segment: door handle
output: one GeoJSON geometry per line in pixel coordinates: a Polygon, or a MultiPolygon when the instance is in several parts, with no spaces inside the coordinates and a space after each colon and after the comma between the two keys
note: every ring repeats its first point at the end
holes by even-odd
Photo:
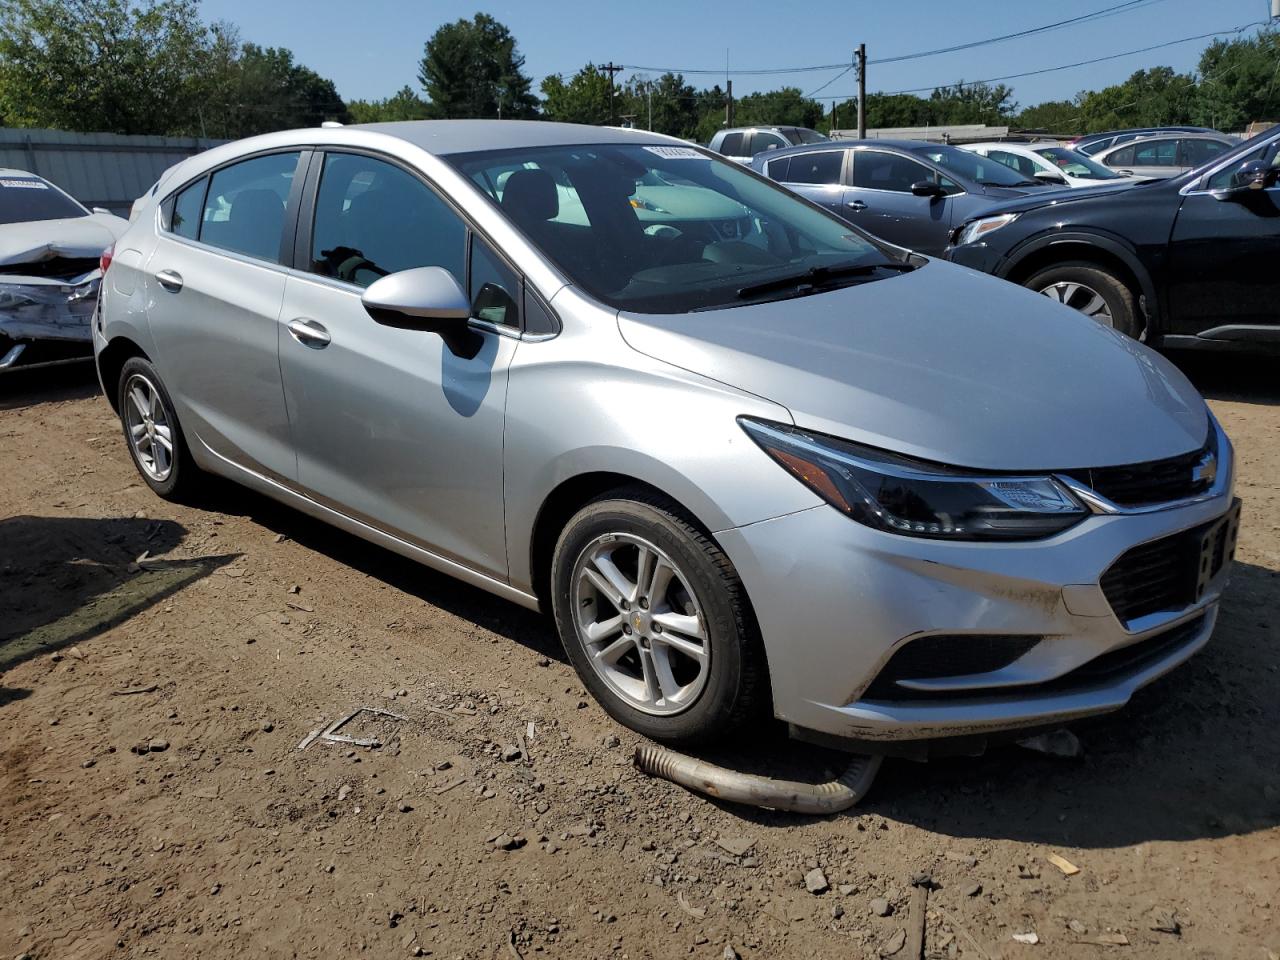
{"type": "Polygon", "coordinates": [[[287,323],[287,329],[296,341],[313,349],[324,349],[331,341],[331,337],[326,328],[317,321],[306,318],[297,318],[287,323]]]}
{"type": "Polygon", "coordinates": [[[846,206],[853,210],[858,211],[866,209],[866,203],[860,200],[854,200],[847,202],[846,206]]]}
{"type": "Polygon", "coordinates": [[[158,271],[155,275],[155,278],[162,287],[171,292],[177,292],[181,290],[183,285],[183,278],[175,271],[167,269],[158,271]]]}

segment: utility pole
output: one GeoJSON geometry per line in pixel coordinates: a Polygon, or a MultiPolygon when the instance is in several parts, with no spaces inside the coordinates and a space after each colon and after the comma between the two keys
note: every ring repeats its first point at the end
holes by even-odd
{"type": "Polygon", "coordinates": [[[599,71],[608,73],[610,86],[609,95],[610,99],[609,108],[609,124],[614,125],[614,75],[624,69],[622,66],[613,64],[611,60],[608,64],[603,64],[596,66],[599,71]]]}
{"type": "Polygon", "coordinates": [[[864,43],[860,43],[856,54],[857,62],[858,95],[857,104],[857,117],[858,139],[865,139],[866,135],[866,47],[864,43]]]}
{"type": "Polygon", "coordinates": [[[734,127],[734,105],[732,80],[727,78],[726,83],[727,90],[726,95],[726,115],[725,123],[726,127],[734,127]]]}

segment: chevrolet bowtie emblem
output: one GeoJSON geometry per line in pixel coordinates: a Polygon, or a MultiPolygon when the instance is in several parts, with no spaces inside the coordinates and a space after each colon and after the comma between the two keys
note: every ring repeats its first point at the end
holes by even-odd
{"type": "Polygon", "coordinates": [[[1217,469],[1217,455],[1213,452],[1207,452],[1192,469],[1192,481],[1198,483],[1202,482],[1208,485],[1212,485],[1216,479],[1217,469]]]}

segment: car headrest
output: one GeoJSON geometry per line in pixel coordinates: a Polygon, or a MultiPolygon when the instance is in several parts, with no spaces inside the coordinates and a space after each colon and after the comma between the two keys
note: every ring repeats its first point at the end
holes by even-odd
{"type": "Polygon", "coordinates": [[[514,171],[506,180],[500,206],[515,222],[522,223],[550,220],[557,216],[559,205],[556,184],[552,176],[544,170],[525,170],[514,171]]]}

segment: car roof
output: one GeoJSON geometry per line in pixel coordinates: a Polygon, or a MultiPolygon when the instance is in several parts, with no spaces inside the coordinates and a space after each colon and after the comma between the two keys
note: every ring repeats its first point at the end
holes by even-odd
{"type": "MultiPolygon", "coordinates": [[[[543,121],[513,120],[422,120],[352,125],[340,129],[356,132],[364,131],[391,136],[438,155],[510,148],[617,143],[687,143],[676,138],[641,130],[543,121]]],[[[313,129],[312,134],[319,140],[327,139],[313,129]]],[[[333,133],[339,128],[326,128],[325,134],[333,133]]]]}
{"type": "Polygon", "coordinates": [[[963,149],[968,148],[1001,149],[1018,149],[1030,151],[1048,147],[1063,148],[1063,144],[1057,141],[1040,141],[1032,143],[1022,142],[993,141],[969,143],[955,145],[963,149]]]}
{"type": "Polygon", "coordinates": [[[1210,128],[1174,125],[1175,126],[1125,128],[1086,134],[1078,138],[1078,142],[1101,139],[1128,133],[1196,133],[1214,134],[1218,132],[1210,128]]]}
{"type": "Polygon", "coordinates": [[[1121,143],[1113,144],[1093,155],[1094,159],[1107,155],[1113,152],[1127,147],[1145,143],[1155,140],[1178,139],[1203,140],[1216,142],[1234,146],[1236,142],[1224,135],[1171,131],[1166,131],[1162,133],[1157,133],[1121,143]]]}

